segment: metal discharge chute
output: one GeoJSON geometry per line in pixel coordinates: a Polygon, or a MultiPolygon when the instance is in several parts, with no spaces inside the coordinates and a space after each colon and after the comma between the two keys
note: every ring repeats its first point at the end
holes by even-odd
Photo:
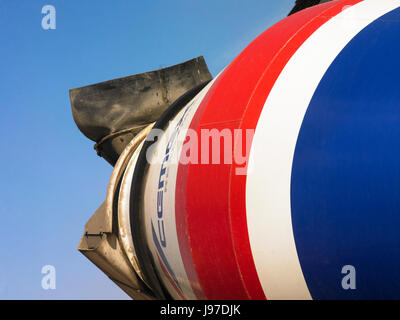
{"type": "Polygon", "coordinates": [[[160,71],[84,88],[71,90],[71,102],[75,119],[82,132],[97,143],[96,150],[114,166],[105,201],[86,226],[78,249],[93,262],[134,299],[400,299],[400,293],[400,196],[400,148],[400,93],[398,89],[400,20],[400,0],[338,0],[334,1],[298,1],[290,15],[264,32],[218,75],[212,78],[202,58],[160,71]],[[184,83],[164,80],[182,78],[184,83]],[[167,76],[170,71],[178,76],[167,76]]]}

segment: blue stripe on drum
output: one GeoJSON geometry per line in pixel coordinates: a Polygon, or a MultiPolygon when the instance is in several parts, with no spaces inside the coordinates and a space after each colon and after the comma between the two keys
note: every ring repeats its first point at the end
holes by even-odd
{"type": "Polygon", "coordinates": [[[291,201],[293,228],[298,255],[309,290],[314,299],[353,299],[400,298],[400,40],[400,9],[396,9],[371,24],[356,36],[338,56],[325,75],[316,91],[305,116],[298,139],[293,162],[291,188],[291,201]],[[356,290],[343,290],[341,268],[346,265],[353,265],[356,271],[356,290]]]}

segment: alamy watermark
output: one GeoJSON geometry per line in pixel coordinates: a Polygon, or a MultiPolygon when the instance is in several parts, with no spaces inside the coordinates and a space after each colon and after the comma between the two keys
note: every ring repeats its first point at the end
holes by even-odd
{"type": "Polygon", "coordinates": [[[355,290],[356,288],[356,270],[354,266],[350,265],[346,265],[342,267],[341,273],[346,275],[342,278],[341,285],[344,290],[355,290]]]}
{"type": "Polygon", "coordinates": [[[207,128],[203,128],[198,131],[190,128],[184,128],[185,134],[181,135],[178,134],[181,129],[179,123],[177,124],[172,121],[167,127],[175,129],[166,131],[159,129],[153,129],[146,138],[147,141],[154,142],[146,151],[146,158],[149,164],[160,164],[165,162],[165,157],[168,157],[168,164],[195,164],[216,165],[223,164],[234,165],[236,175],[246,175],[251,167],[249,163],[249,154],[255,132],[255,129],[207,128]],[[177,146],[182,146],[180,154],[177,146]],[[159,149],[158,145],[167,147],[159,149]]]}
{"type": "Polygon", "coordinates": [[[41,272],[41,273],[45,275],[42,278],[41,285],[44,290],[55,290],[56,288],[56,270],[54,266],[50,265],[46,265],[42,267],[41,272]]]}
{"type": "Polygon", "coordinates": [[[56,28],[56,10],[54,6],[50,5],[46,5],[42,7],[42,15],[44,15],[42,18],[41,25],[44,30],[55,30],[56,28]]]}

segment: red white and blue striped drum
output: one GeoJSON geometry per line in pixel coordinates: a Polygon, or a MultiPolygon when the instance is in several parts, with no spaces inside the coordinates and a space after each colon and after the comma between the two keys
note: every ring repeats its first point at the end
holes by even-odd
{"type": "Polygon", "coordinates": [[[169,296],[175,299],[400,299],[400,7],[400,0],[340,0],[322,4],[302,11],[283,20],[261,34],[228,66],[196,95],[149,135],[136,164],[135,175],[142,177],[137,185],[132,178],[130,210],[134,246],[137,230],[141,230],[142,240],[158,279],[169,296]]]}

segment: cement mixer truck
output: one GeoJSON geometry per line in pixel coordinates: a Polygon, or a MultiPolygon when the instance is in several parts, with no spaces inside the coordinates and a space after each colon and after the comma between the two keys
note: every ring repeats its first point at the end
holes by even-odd
{"type": "Polygon", "coordinates": [[[235,299],[239,300],[290,299],[400,299],[400,92],[400,0],[339,0],[335,1],[298,1],[290,15],[265,31],[216,76],[211,75],[202,56],[174,66],[70,90],[73,118],[84,135],[94,141],[96,152],[114,167],[104,201],[86,224],[78,249],[133,299],[235,299]]]}

